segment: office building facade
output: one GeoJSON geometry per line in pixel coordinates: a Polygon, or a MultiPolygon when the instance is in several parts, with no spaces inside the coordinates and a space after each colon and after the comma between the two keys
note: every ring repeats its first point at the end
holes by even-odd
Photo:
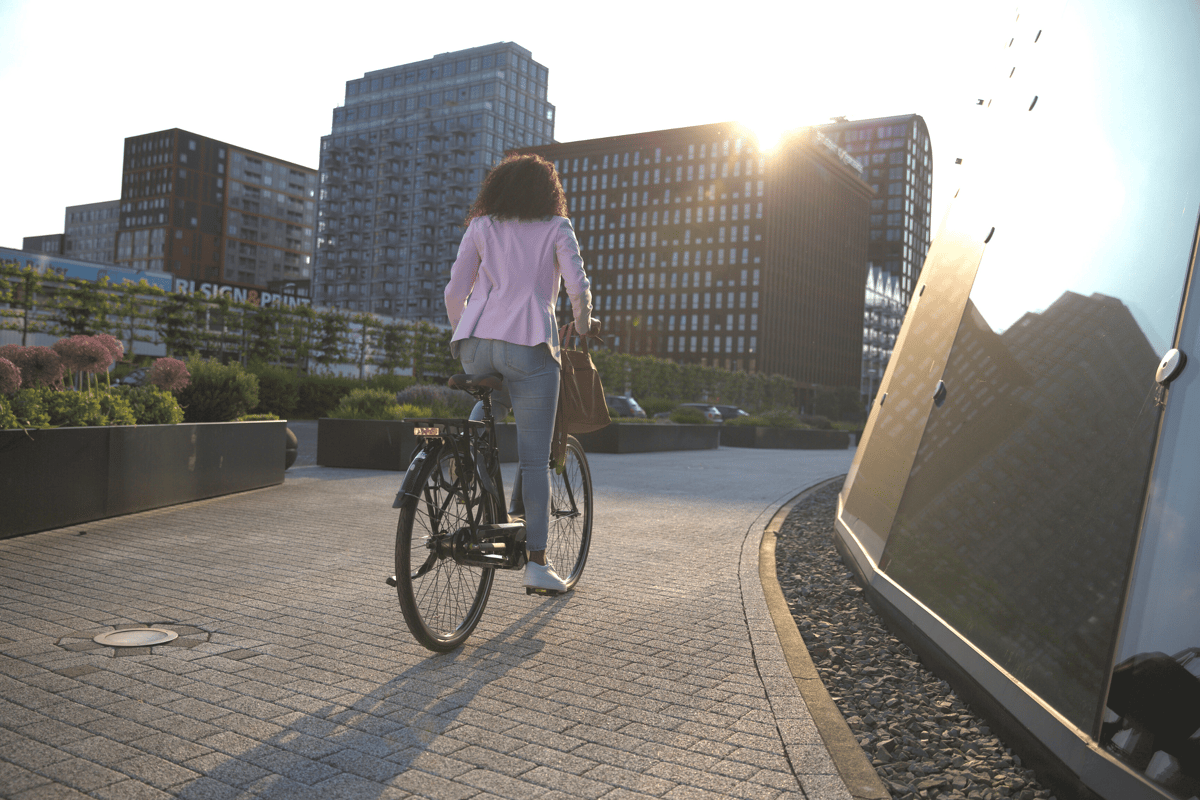
{"type": "Polygon", "coordinates": [[[314,303],[322,305],[441,323],[445,322],[442,294],[463,232],[463,222],[486,173],[511,148],[548,143],[553,138],[554,106],[547,102],[547,68],[533,60],[530,52],[513,43],[496,43],[368,73],[347,83],[345,106],[334,110],[331,134],[322,138],[314,303]]]}
{"type": "Polygon", "coordinates": [[[931,242],[932,174],[932,152],[930,136],[923,117],[911,115],[852,121],[840,120],[836,123],[819,126],[819,130],[861,163],[864,169],[863,177],[875,189],[876,197],[871,201],[868,260],[878,268],[897,277],[906,306],[913,292],[931,242]]]}
{"type": "Polygon", "coordinates": [[[119,223],[121,200],[109,201],[66,207],[64,222],[64,255],[72,258],[99,263],[114,263],[116,236],[119,223]]]}
{"type": "Polygon", "coordinates": [[[316,221],[316,170],[178,129],[173,129],[126,138],[119,215],[113,262],[121,266],[169,273],[177,278],[198,281],[223,281],[265,288],[271,280],[309,280],[316,221]]]}
{"type": "Polygon", "coordinates": [[[806,130],[791,137],[773,154],[762,153],[752,133],[731,122],[528,148],[557,164],[592,285],[596,316],[603,320],[607,342],[615,351],[730,369],[787,375],[802,384],[830,386],[859,385],[870,187],[861,179],[856,162],[816,131],[806,130]]]}
{"type": "Polygon", "coordinates": [[[64,234],[59,233],[22,238],[22,251],[63,255],[65,243],[64,234]]]}
{"type": "Polygon", "coordinates": [[[900,290],[900,278],[869,263],[864,302],[863,339],[863,361],[861,395],[868,405],[876,396],[893,349],[904,316],[907,299],[900,290]]]}

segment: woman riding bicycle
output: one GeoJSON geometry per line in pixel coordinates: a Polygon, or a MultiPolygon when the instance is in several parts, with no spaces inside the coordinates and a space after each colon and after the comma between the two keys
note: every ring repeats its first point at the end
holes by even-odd
{"type": "MultiPolygon", "coordinates": [[[[498,373],[504,376],[503,387],[492,400],[513,410],[518,430],[519,470],[512,494],[514,508],[524,508],[528,557],[523,581],[527,587],[563,591],[567,587],[545,557],[550,508],[549,458],[559,390],[560,350],[555,310],[561,280],[565,283],[578,333],[588,334],[592,307],[590,288],[557,171],[551,163],[537,155],[508,156],[489,172],[467,217],[467,226],[444,295],[453,334],[451,348],[467,373],[498,373]]],[[[478,420],[482,406],[477,406],[472,418],[478,420]]]]}

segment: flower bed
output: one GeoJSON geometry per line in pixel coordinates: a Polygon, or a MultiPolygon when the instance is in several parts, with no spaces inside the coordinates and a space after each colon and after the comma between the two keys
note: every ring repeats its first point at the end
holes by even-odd
{"type": "MultiPolygon", "coordinates": [[[[413,423],[399,420],[379,420],[323,418],[318,421],[317,452],[317,465],[329,467],[399,471],[406,470],[413,456],[416,440],[412,433],[413,423]]],[[[502,423],[496,425],[502,462],[517,462],[516,428],[514,424],[502,423]]]]}
{"type": "Polygon", "coordinates": [[[0,514],[0,539],[48,529],[283,483],[285,466],[286,421],[263,421],[166,425],[102,426],[0,431],[0,497],[5,498],[0,514]]]}
{"type": "Polygon", "coordinates": [[[780,428],[744,425],[726,425],[720,426],[720,445],[728,447],[774,449],[847,449],[850,445],[850,435],[847,431],[794,428],[780,428]]]}
{"type": "Polygon", "coordinates": [[[613,423],[598,431],[576,435],[586,452],[603,453],[630,453],[664,451],[714,449],[719,447],[720,425],[660,424],[629,424],[613,423]]]}

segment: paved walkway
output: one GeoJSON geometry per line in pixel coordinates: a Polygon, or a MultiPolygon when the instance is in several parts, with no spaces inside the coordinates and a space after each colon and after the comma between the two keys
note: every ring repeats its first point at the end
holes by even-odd
{"type": "Polygon", "coordinates": [[[758,542],[771,515],[798,491],[849,469],[852,452],[727,450],[590,457],[597,495],[593,544],[587,570],[574,594],[551,600],[525,596],[517,573],[500,573],[482,624],[459,652],[434,656],[411,640],[385,576],[390,573],[396,514],[390,507],[400,474],[295,466],[278,487],[0,541],[0,791],[5,798],[236,798],[639,798],[849,798],[786,665],[758,580],[758,542]],[[136,624],[160,624],[181,634],[172,645],[134,651],[98,647],[90,639],[99,632],[136,624]]]}

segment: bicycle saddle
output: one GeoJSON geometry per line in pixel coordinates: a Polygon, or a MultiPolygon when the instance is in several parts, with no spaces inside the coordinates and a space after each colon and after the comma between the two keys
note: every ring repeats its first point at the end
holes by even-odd
{"type": "Polygon", "coordinates": [[[484,389],[491,390],[499,390],[503,384],[503,376],[498,373],[482,373],[478,374],[459,374],[452,376],[447,383],[451,388],[460,389],[475,394],[484,389]]]}

